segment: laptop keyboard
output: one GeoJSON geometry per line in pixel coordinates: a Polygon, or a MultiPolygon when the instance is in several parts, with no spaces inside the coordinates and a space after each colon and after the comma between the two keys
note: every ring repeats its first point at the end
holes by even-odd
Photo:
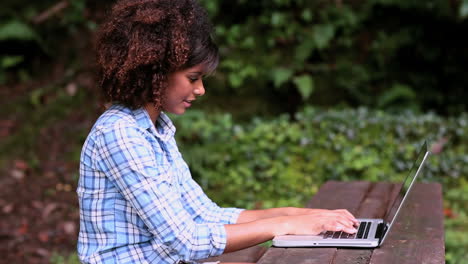
{"type": "Polygon", "coordinates": [[[335,232],[331,231],[328,231],[323,234],[323,238],[325,239],[329,238],[338,239],[367,239],[368,237],[369,232],[371,224],[371,222],[361,222],[358,228],[358,231],[354,234],[349,234],[345,232],[339,231],[335,232]]]}

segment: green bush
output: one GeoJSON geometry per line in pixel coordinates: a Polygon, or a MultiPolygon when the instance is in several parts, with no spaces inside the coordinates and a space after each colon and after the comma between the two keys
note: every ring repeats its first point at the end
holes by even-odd
{"type": "Polygon", "coordinates": [[[390,115],[380,111],[370,111],[363,108],[352,110],[320,110],[311,107],[296,113],[294,120],[285,115],[269,120],[256,119],[244,124],[236,123],[229,114],[207,115],[201,112],[190,112],[180,117],[175,117],[179,147],[190,167],[194,177],[203,187],[211,198],[223,206],[235,206],[249,208],[283,206],[303,206],[326,180],[400,181],[406,175],[423,141],[428,140],[434,153],[429,160],[421,181],[436,181],[442,183],[444,187],[445,207],[455,212],[456,217],[447,220],[446,226],[447,236],[447,260],[454,264],[467,255],[458,249],[468,247],[466,217],[467,213],[466,204],[468,183],[465,178],[468,173],[468,115],[464,114],[454,118],[442,118],[434,114],[416,115],[409,112],[399,115],[390,115]]]}
{"type": "Polygon", "coordinates": [[[363,108],[355,110],[318,110],[311,107],[296,114],[294,121],[285,115],[269,120],[256,119],[246,124],[236,124],[229,114],[206,115],[201,112],[191,112],[175,119],[178,124],[178,135],[180,147],[191,167],[194,177],[200,180],[202,185],[223,204],[251,207],[260,200],[268,206],[278,206],[291,202],[296,205],[303,204],[324,181],[333,179],[344,180],[354,180],[389,181],[401,179],[407,172],[424,140],[432,142],[434,147],[443,146],[441,153],[433,156],[430,160],[425,172],[425,180],[438,181],[450,187],[458,186],[463,175],[467,175],[468,115],[445,119],[433,114],[415,115],[409,112],[401,115],[391,115],[378,111],[370,111],[363,108]],[[276,197],[282,197],[285,201],[277,200],[276,197]]]}
{"type": "MultiPolygon", "coordinates": [[[[464,33],[467,29],[468,1],[427,0],[376,0],[354,1],[266,0],[251,1],[241,0],[226,1],[222,0],[202,0],[203,5],[207,7],[216,28],[216,36],[223,57],[217,78],[221,85],[212,85],[214,92],[234,94],[253,93],[274,94],[290,102],[326,105],[344,104],[354,106],[364,106],[390,110],[409,109],[419,110],[436,109],[441,113],[455,114],[468,110],[466,103],[468,79],[464,73],[464,67],[468,54],[465,48],[468,44],[468,39],[464,33]]],[[[277,107],[292,107],[281,103],[277,107]]]]}

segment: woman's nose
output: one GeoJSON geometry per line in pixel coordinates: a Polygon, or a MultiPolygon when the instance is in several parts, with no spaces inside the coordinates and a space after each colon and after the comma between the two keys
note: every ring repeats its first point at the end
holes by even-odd
{"type": "Polygon", "coordinates": [[[203,96],[205,93],[205,89],[202,81],[201,80],[197,86],[196,86],[194,90],[194,94],[197,96],[203,96]]]}

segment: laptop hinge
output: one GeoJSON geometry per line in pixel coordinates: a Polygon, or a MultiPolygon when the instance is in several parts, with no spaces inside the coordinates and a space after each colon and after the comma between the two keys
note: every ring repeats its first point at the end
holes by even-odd
{"type": "Polygon", "coordinates": [[[379,239],[379,245],[382,241],[382,240],[386,233],[388,229],[388,224],[385,223],[385,222],[381,222],[383,223],[378,224],[377,229],[374,237],[379,239]]]}

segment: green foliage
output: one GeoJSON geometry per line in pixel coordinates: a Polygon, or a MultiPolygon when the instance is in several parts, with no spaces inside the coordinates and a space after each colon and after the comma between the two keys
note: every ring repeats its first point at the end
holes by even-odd
{"type": "Polygon", "coordinates": [[[224,85],[213,85],[215,90],[240,94],[250,91],[254,93],[273,93],[282,96],[294,89],[304,104],[311,103],[329,104],[344,103],[354,106],[363,105],[373,108],[399,110],[410,108],[414,110],[436,109],[442,113],[456,114],[468,110],[464,98],[468,96],[464,87],[468,86],[468,79],[463,71],[468,55],[464,47],[468,45],[468,38],[462,33],[468,29],[465,19],[468,13],[468,4],[466,0],[453,2],[442,0],[423,1],[413,0],[319,1],[239,1],[202,0],[213,18],[217,40],[221,47],[222,57],[217,79],[224,85]]]}
{"type": "MultiPolygon", "coordinates": [[[[32,66],[35,60],[42,57],[59,55],[56,53],[63,49],[64,45],[71,36],[80,28],[86,28],[92,30],[96,27],[95,23],[85,17],[86,1],[84,0],[70,1],[66,3],[63,9],[55,14],[51,14],[40,21],[35,20],[41,13],[56,8],[57,1],[38,1],[34,2],[21,0],[15,1],[8,0],[3,2],[0,12],[0,50],[0,84],[4,84],[8,82],[22,81],[29,80],[31,74],[34,70],[32,66]]],[[[67,55],[73,55],[72,51],[67,55]]]]}
{"type": "Polygon", "coordinates": [[[466,19],[468,16],[468,0],[463,0],[460,6],[459,13],[460,17],[464,19],[466,19]]]}
{"type": "Polygon", "coordinates": [[[34,30],[28,25],[20,21],[16,20],[12,20],[0,26],[0,41],[11,40],[12,40],[34,41],[38,40],[38,37],[34,30]]]}
{"type": "Polygon", "coordinates": [[[442,118],[434,114],[416,115],[410,112],[400,115],[392,115],[379,111],[370,111],[364,108],[353,110],[321,110],[314,108],[307,108],[297,113],[294,121],[284,114],[271,120],[256,119],[244,124],[236,123],[229,114],[207,115],[201,112],[190,112],[183,116],[175,118],[179,146],[192,171],[194,177],[214,200],[224,206],[235,206],[248,208],[286,206],[303,206],[326,180],[400,181],[407,174],[423,141],[429,141],[435,154],[431,157],[422,177],[421,181],[437,181],[443,184],[445,193],[446,207],[458,214],[459,218],[447,221],[447,259],[454,263],[465,254],[457,248],[468,247],[466,224],[467,181],[462,177],[468,173],[468,115],[464,114],[454,118],[442,118]]]}
{"type": "MultiPolygon", "coordinates": [[[[0,24],[0,44],[7,41],[34,42],[40,45],[41,40],[32,28],[27,24],[17,20],[10,20],[3,24],[0,24]]],[[[23,62],[25,58],[23,54],[4,54],[0,53],[0,84],[5,83],[7,78],[5,72],[8,70],[17,66],[23,62]]]]}
{"type": "Polygon", "coordinates": [[[55,252],[51,257],[49,261],[50,263],[51,264],[79,264],[81,263],[76,253],[65,256],[55,252]]]}
{"type": "MultiPolygon", "coordinates": [[[[468,204],[468,180],[465,178],[461,178],[459,184],[459,188],[454,188],[446,191],[447,206],[453,209],[455,215],[445,221],[447,231],[446,234],[446,258],[448,263],[464,263],[468,258],[468,252],[465,250],[468,246],[468,224],[468,213],[466,205],[468,204]]],[[[468,162],[468,161],[465,161],[465,167],[468,162]]]]}
{"type": "Polygon", "coordinates": [[[467,151],[468,117],[464,115],[451,119],[444,119],[433,114],[417,115],[408,112],[404,115],[390,115],[365,109],[336,111],[324,111],[311,108],[307,108],[295,115],[295,122],[285,115],[272,120],[256,119],[249,123],[241,125],[234,122],[229,114],[206,116],[201,112],[191,112],[181,117],[177,117],[179,143],[192,169],[195,178],[199,178],[203,185],[224,204],[252,207],[257,201],[264,201],[273,206],[279,206],[275,197],[281,197],[297,205],[302,204],[324,181],[332,179],[347,180],[365,179],[374,181],[397,180],[404,176],[411,165],[416,151],[425,139],[437,143],[446,141],[442,154],[433,156],[425,174],[425,180],[436,180],[456,187],[461,176],[468,173],[468,167],[464,166],[468,160],[467,151]],[[265,180],[272,184],[264,185],[265,180]],[[304,190],[305,186],[314,186],[304,190]]]}
{"type": "Polygon", "coordinates": [[[293,81],[300,93],[302,97],[302,98],[307,99],[310,97],[313,92],[314,86],[313,78],[311,76],[307,75],[302,75],[294,78],[293,77],[293,81]]]}

